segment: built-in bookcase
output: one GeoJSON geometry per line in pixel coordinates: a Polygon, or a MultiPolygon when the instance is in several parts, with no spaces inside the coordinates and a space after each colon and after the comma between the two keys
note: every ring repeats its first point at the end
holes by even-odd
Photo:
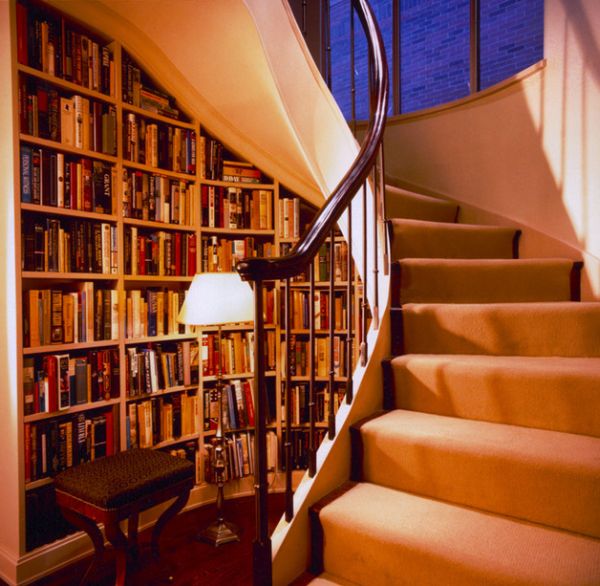
{"type": "MultiPolygon", "coordinates": [[[[198,491],[204,490],[210,480],[211,439],[216,430],[216,328],[192,329],[175,321],[195,272],[232,270],[237,260],[251,255],[270,256],[290,249],[314,211],[249,162],[243,160],[187,113],[114,39],[85,27],[38,1],[16,1],[18,105],[20,172],[15,192],[20,237],[17,246],[21,260],[18,317],[21,326],[20,381],[22,408],[24,478],[26,509],[26,546],[29,551],[70,531],[53,506],[52,476],[69,466],[134,447],[150,447],[169,451],[196,463],[198,491]]],[[[228,493],[252,491],[254,407],[252,397],[254,346],[252,324],[232,324],[223,328],[225,427],[229,452],[228,493]]],[[[269,468],[274,475],[281,470],[282,396],[281,285],[267,285],[264,292],[266,341],[266,380],[269,403],[269,468]]],[[[300,321],[294,325],[291,343],[295,344],[294,400],[295,468],[303,468],[306,427],[303,419],[307,328],[300,321]]],[[[301,279],[292,284],[296,307],[309,304],[306,282],[301,279]]],[[[318,410],[325,408],[327,381],[319,375],[318,410]]],[[[317,258],[318,299],[325,302],[324,274],[317,258]]],[[[316,347],[326,340],[325,313],[320,312],[316,347]]],[[[344,325],[336,328],[337,358],[343,353],[344,325]]],[[[340,272],[336,303],[344,305],[344,277],[340,272]]],[[[340,367],[335,379],[341,389],[347,373],[340,367]]],[[[345,243],[336,238],[335,251],[341,257],[345,243]]]]}

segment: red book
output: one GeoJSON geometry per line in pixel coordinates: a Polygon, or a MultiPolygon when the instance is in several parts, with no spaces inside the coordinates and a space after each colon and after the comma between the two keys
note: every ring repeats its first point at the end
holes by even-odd
{"type": "Polygon", "coordinates": [[[175,270],[174,274],[178,276],[182,276],[182,261],[181,252],[182,248],[181,241],[181,233],[176,231],[175,235],[175,240],[174,244],[175,250],[175,270]]]}
{"type": "Polygon", "coordinates": [[[58,410],[58,363],[56,355],[46,355],[43,359],[43,366],[47,381],[48,391],[48,403],[46,406],[48,412],[54,412],[58,410]]]}
{"type": "Polygon", "coordinates": [[[114,432],[114,426],[113,411],[109,410],[104,414],[106,422],[106,456],[114,455],[115,451],[114,432]]]}
{"type": "Polygon", "coordinates": [[[89,212],[93,211],[93,201],[92,178],[92,161],[88,158],[82,158],[81,160],[83,177],[83,210],[89,212]]]}
{"type": "MultiPolygon", "coordinates": [[[[25,423],[24,435],[25,445],[24,463],[25,467],[25,483],[29,483],[32,479],[31,468],[31,427],[29,423],[25,423]]],[[[16,5],[19,6],[19,4],[16,5]]]]}
{"type": "Polygon", "coordinates": [[[248,426],[254,426],[255,421],[253,391],[252,386],[250,380],[245,380],[242,385],[243,389],[246,409],[246,413],[248,422],[248,426]]]}
{"type": "Polygon", "coordinates": [[[196,234],[189,235],[188,247],[187,272],[188,276],[192,276],[196,274],[197,251],[196,234]]]}
{"type": "Polygon", "coordinates": [[[28,42],[27,19],[27,8],[19,2],[16,2],[16,9],[17,31],[17,57],[20,64],[28,65],[28,42]]]}
{"type": "Polygon", "coordinates": [[[146,239],[143,235],[138,238],[138,274],[142,275],[146,275],[146,239]]]}

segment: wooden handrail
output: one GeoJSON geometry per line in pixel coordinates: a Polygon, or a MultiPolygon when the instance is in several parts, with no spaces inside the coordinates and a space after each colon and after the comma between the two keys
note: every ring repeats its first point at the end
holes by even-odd
{"type": "MultiPolygon", "coordinates": [[[[383,151],[382,144],[385,127],[388,96],[388,73],[383,40],[368,0],[352,0],[353,7],[359,17],[366,35],[369,53],[370,115],[368,131],[355,160],[295,246],[287,255],[271,258],[245,258],[235,267],[243,279],[253,283],[255,302],[254,339],[255,345],[254,360],[255,443],[254,448],[255,480],[256,536],[253,546],[253,582],[255,586],[270,586],[272,582],[271,542],[268,529],[267,495],[268,491],[266,435],[267,399],[265,385],[265,342],[262,297],[263,282],[286,279],[285,330],[287,353],[285,383],[286,426],[284,451],[286,471],[286,520],[290,521],[294,515],[291,482],[291,435],[290,352],[290,278],[310,269],[311,299],[314,295],[313,260],[325,242],[330,238],[330,308],[329,325],[330,351],[328,435],[332,440],[336,433],[333,407],[334,395],[333,337],[334,303],[333,274],[334,230],[339,219],[348,208],[357,194],[361,194],[364,215],[366,220],[366,183],[369,175],[374,169],[377,174],[377,158],[383,151]]],[[[314,414],[314,345],[311,344],[310,422],[309,475],[315,475],[314,414]]],[[[366,362],[366,283],[366,225],[363,221],[363,284],[364,288],[362,308],[356,308],[357,313],[362,309],[361,360],[366,362]]],[[[351,351],[353,344],[352,326],[351,241],[351,218],[349,213],[348,272],[348,321],[347,350],[351,351]]],[[[377,256],[377,224],[382,207],[376,199],[382,195],[375,191],[373,204],[375,225],[373,251],[377,256]]],[[[352,401],[351,355],[348,359],[348,371],[347,402],[352,401]]],[[[310,334],[314,339],[314,307],[311,311],[310,334]]],[[[375,261],[374,276],[376,282],[378,269],[375,261]]],[[[377,285],[373,293],[377,298],[377,285]]],[[[378,314],[374,311],[375,323],[378,314]]]]}
{"type": "Polygon", "coordinates": [[[381,33],[367,0],[352,0],[364,28],[368,41],[374,92],[371,96],[371,114],[368,130],[359,152],[350,168],[329,197],[299,241],[287,255],[277,257],[263,258],[258,257],[243,259],[236,267],[242,278],[249,281],[282,279],[297,275],[304,271],[317,253],[319,249],[366,179],[374,166],[384,134],[389,86],[387,64],[381,33]]]}

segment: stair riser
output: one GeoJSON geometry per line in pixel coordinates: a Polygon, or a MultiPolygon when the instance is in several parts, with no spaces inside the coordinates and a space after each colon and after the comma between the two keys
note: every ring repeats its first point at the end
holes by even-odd
{"type": "Polygon", "coordinates": [[[600,356],[600,307],[591,304],[487,305],[476,306],[466,305],[407,305],[402,308],[402,354],[479,354],[517,356],[600,356]]]}
{"type": "Polygon", "coordinates": [[[531,366],[506,362],[498,364],[491,359],[474,362],[460,358],[425,356],[404,356],[384,364],[385,397],[384,404],[387,409],[403,409],[456,417],[587,435],[600,437],[600,362],[589,368],[581,364],[562,365],[555,359],[547,365],[531,366]]]}
{"type": "Polygon", "coordinates": [[[442,225],[422,226],[418,224],[391,221],[390,225],[391,235],[391,257],[392,261],[405,258],[442,258],[465,259],[505,259],[518,258],[518,239],[521,232],[504,229],[474,229],[460,225],[448,227],[442,225]]]}
{"type": "Polygon", "coordinates": [[[397,429],[386,428],[379,420],[373,420],[361,426],[362,480],[387,487],[567,530],[600,538],[600,453],[600,439],[568,434],[540,434],[535,430],[512,427],[510,440],[503,427],[484,424],[465,426],[445,425],[447,418],[437,418],[443,424],[414,429],[421,421],[425,425],[425,418],[432,419],[432,415],[412,417],[407,413],[406,428],[399,421],[397,429]]]}
{"type": "Polygon", "coordinates": [[[458,214],[458,206],[454,204],[425,196],[415,195],[393,188],[386,188],[386,214],[388,218],[404,218],[433,221],[442,222],[455,222],[458,214]]]}
{"type": "Polygon", "coordinates": [[[547,586],[596,584],[600,575],[600,541],[511,520],[406,494],[383,494],[364,491],[355,496],[351,492],[321,511],[320,520],[324,536],[323,565],[328,574],[359,584],[371,586],[386,585],[425,586],[447,584],[466,586],[497,586],[543,584],[547,586]],[[376,501],[372,507],[367,504],[376,501]]]}
{"type": "Polygon", "coordinates": [[[442,261],[435,261],[425,264],[409,260],[393,263],[391,273],[393,297],[393,304],[398,305],[408,303],[477,303],[570,301],[576,298],[578,291],[573,286],[574,281],[572,274],[575,270],[572,263],[535,263],[519,261],[503,261],[496,263],[489,261],[463,266],[458,265],[448,266],[442,261]]]}

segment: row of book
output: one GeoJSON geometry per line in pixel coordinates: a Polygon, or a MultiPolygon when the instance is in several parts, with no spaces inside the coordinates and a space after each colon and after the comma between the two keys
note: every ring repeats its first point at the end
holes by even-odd
{"type": "Polygon", "coordinates": [[[202,236],[201,243],[201,272],[232,272],[239,261],[245,258],[252,257],[269,257],[274,255],[275,245],[271,242],[263,242],[258,240],[251,236],[241,239],[220,238],[216,236],[202,236]]]}
{"type": "Polygon", "coordinates": [[[279,199],[278,204],[278,213],[279,219],[278,230],[280,238],[292,238],[296,239],[300,237],[300,200],[296,197],[292,198],[284,197],[279,199]]]}
{"type": "Polygon", "coordinates": [[[105,340],[115,340],[119,338],[118,294],[116,290],[95,288],[94,282],[83,282],[77,284],[80,288],[76,291],[65,291],[58,289],[31,289],[24,292],[24,306],[23,310],[24,328],[24,347],[35,347],[53,344],[78,343],[105,340]]]}
{"type": "Polygon", "coordinates": [[[135,402],[129,402],[126,419],[128,448],[149,448],[165,442],[173,441],[198,433],[198,398],[196,394],[189,394],[182,392],[135,402]]]}
{"type": "Polygon", "coordinates": [[[116,428],[112,409],[103,412],[79,413],[64,417],[37,422],[25,423],[24,435],[25,455],[25,482],[30,482],[46,477],[51,477],[68,468],[115,453],[116,440],[115,436],[116,428]]]}
{"type": "MultiPolygon", "coordinates": [[[[223,386],[222,393],[223,431],[231,431],[253,426],[255,422],[255,415],[252,379],[234,379],[226,382],[223,386]]],[[[219,411],[217,388],[204,389],[203,400],[203,425],[205,431],[217,430],[219,411]]]]}
{"type": "Polygon", "coordinates": [[[179,119],[180,113],[173,102],[172,98],[163,92],[155,88],[149,81],[137,64],[133,61],[127,53],[123,52],[122,57],[122,101],[160,115],[175,119],[179,119]]]}
{"type": "MultiPolygon", "coordinates": [[[[225,445],[225,465],[224,476],[226,481],[238,479],[253,475],[255,467],[254,458],[254,434],[250,432],[240,432],[227,435],[224,439],[225,445]]],[[[214,460],[216,456],[215,445],[212,443],[205,446],[205,480],[210,483],[215,483],[217,480],[215,472],[214,460]]],[[[266,440],[267,444],[267,465],[269,470],[273,470],[277,460],[277,436],[272,432],[268,432],[266,440]]]]}
{"type": "Polygon", "coordinates": [[[196,235],[192,233],[157,231],[139,231],[136,226],[126,226],[124,232],[125,260],[124,264],[125,274],[132,275],[177,276],[193,276],[196,272],[196,235]]]}
{"type": "Polygon", "coordinates": [[[215,376],[220,365],[222,375],[251,373],[254,369],[254,333],[250,331],[243,332],[235,331],[222,333],[219,355],[218,338],[217,333],[203,333],[201,341],[202,345],[202,370],[203,376],[215,376]]]}
{"type": "Polygon", "coordinates": [[[90,150],[109,155],[116,155],[116,110],[114,105],[87,98],[77,94],[70,96],[60,94],[58,90],[47,83],[29,79],[19,76],[19,111],[21,132],[28,135],[54,141],[69,147],[90,150]]]}
{"type": "Polygon", "coordinates": [[[191,328],[177,322],[177,317],[185,298],[185,292],[166,288],[148,288],[143,290],[139,289],[127,290],[125,300],[126,317],[125,322],[125,337],[130,339],[190,333],[191,328]]]}
{"type": "Polygon", "coordinates": [[[162,175],[146,173],[146,172],[124,169],[123,172],[122,191],[123,217],[181,225],[193,225],[196,217],[196,207],[195,184],[177,179],[172,179],[162,175]]]}
{"type": "Polygon", "coordinates": [[[234,187],[227,187],[207,185],[202,185],[201,192],[201,208],[202,214],[201,223],[202,227],[212,227],[232,229],[244,229],[265,230],[273,228],[273,214],[272,209],[273,195],[271,190],[251,190],[234,187]]]}
{"type": "Polygon", "coordinates": [[[17,26],[17,56],[19,63],[77,84],[89,89],[109,95],[114,95],[114,65],[113,56],[108,46],[84,33],[60,16],[43,10],[39,6],[17,2],[16,6],[17,26]]]}
{"type": "Polygon", "coordinates": [[[113,188],[116,172],[114,166],[102,161],[93,160],[88,157],[80,157],[21,143],[20,156],[21,199],[22,202],[82,211],[109,214],[113,213],[113,188]]]}
{"type": "Polygon", "coordinates": [[[183,341],[180,342],[154,343],[142,348],[138,347],[128,347],[126,359],[126,382],[127,396],[132,397],[155,393],[180,386],[198,385],[199,379],[199,346],[197,341],[183,341]]]}
{"type": "Polygon", "coordinates": [[[145,118],[134,113],[127,113],[123,131],[123,156],[125,160],[167,170],[195,175],[196,169],[196,134],[194,130],[183,128],[160,122],[149,122],[145,118]]]}
{"type": "MultiPolygon", "coordinates": [[[[303,425],[310,423],[310,404],[309,385],[305,383],[293,385],[290,389],[291,421],[291,425],[303,425]]],[[[318,384],[314,391],[314,409],[313,416],[316,424],[325,424],[328,420],[331,396],[328,386],[323,384],[318,384]]],[[[344,396],[345,391],[345,387],[335,388],[333,407],[334,415],[336,414],[344,396]]],[[[285,393],[282,393],[282,397],[281,416],[282,424],[286,424],[285,393]]]]}
{"type": "Polygon", "coordinates": [[[86,220],[48,218],[44,220],[35,219],[23,223],[22,246],[22,267],[24,271],[93,273],[106,274],[116,274],[118,269],[118,246],[116,225],[86,220]]]}
{"type": "MultiPolygon", "coordinates": [[[[289,466],[291,470],[303,470],[308,468],[310,449],[310,432],[306,429],[292,429],[290,438],[284,440],[284,445],[288,440],[290,444],[290,461],[289,466]]],[[[326,434],[326,430],[322,428],[316,428],[315,432],[314,449],[322,442],[326,434]]],[[[288,465],[286,461],[285,453],[282,447],[281,462],[281,468],[285,471],[288,465]]]]}
{"type": "Polygon", "coordinates": [[[78,353],[47,354],[42,356],[24,356],[23,361],[23,380],[24,414],[51,413],[78,405],[119,397],[120,373],[120,364],[117,348],[110,348],[78,353]]]}
{"type": "MultiPolygon", "coordinates": [[[[314,326],[316,330],[325,330],[329,328],[330,322],[330,305],[331,293],[328,291],[316,289],[312,303],[309,291],[304,289],[294,289],[290,291],[290,327],[293,329],[305,329],[309,328],[310,322],[310,312],[312,311],[314,315],[314,326]]],[[[347,307],[346,300],[347,296],[345,291],[334,291],[334,305],[333,324],[335,330],[341,330],[346,328],[347,322],[347,307]]],[[[285,323],[284,314],[281,317],[281,323],[285,323]]],[[[282,315],[285,310],[282,306],[282,315]]]]}
{"type": "MultiPolygon", "coordinates": [[[[347,369],[346,364],[346,339],[337,335],[332,338],[326,337],[317,337],[314,341],[314,359],[313,363],[315,375],[319,377],[328,377],[332,369],[335,377],[341,377],[346,376],[347,369]],[[333,368],[331,368],[330,345],[333,344],[333,368]]],[[[302,339],[293,334],[290,337],[290,350],[289,354],[290,376],[309,376],[311,367],[310,358],[310,341],[302,339]]],[[[282,375],[286,372],[287,345],[283,340],[282,345],[282,375]]]]}

